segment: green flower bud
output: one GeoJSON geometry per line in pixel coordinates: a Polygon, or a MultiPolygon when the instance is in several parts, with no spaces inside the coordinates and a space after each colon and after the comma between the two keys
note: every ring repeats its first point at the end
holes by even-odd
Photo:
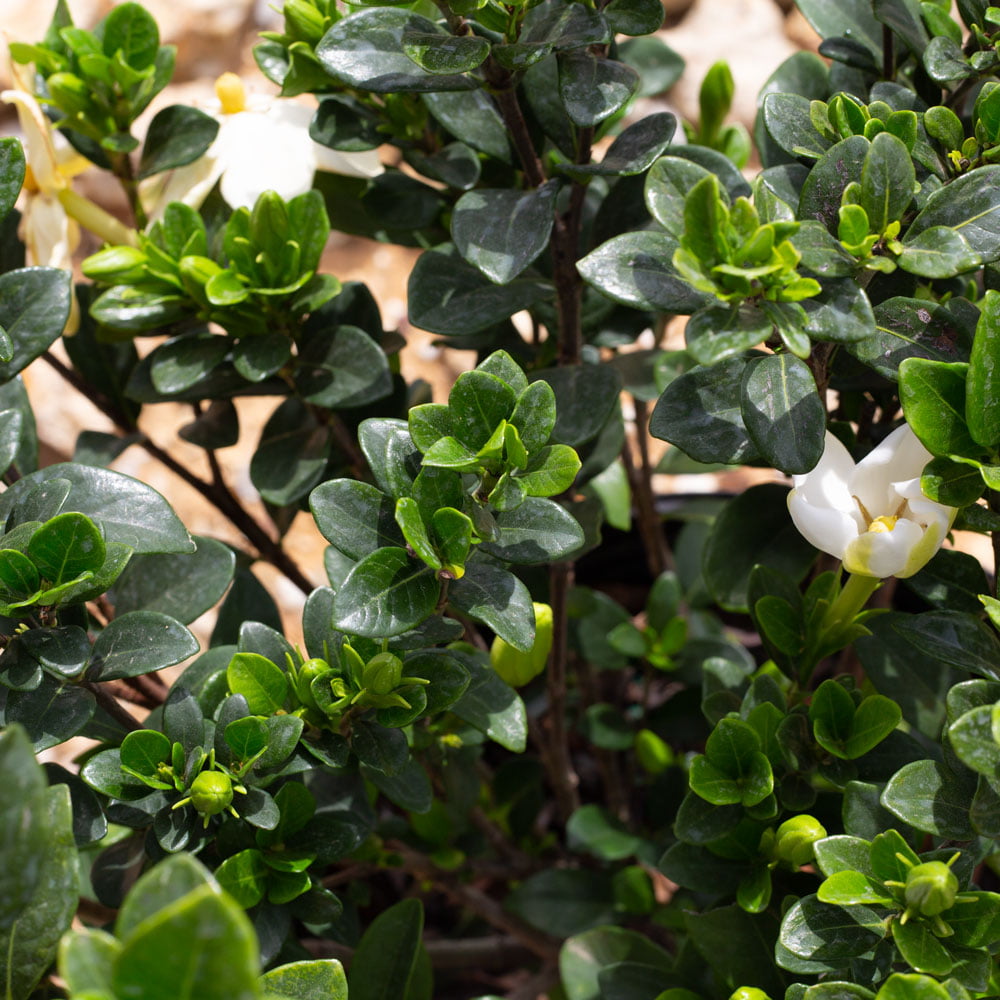
{"type": "Polygon", "coordinates": [[[814,856],[813,846],[815,842],[826,837],[827,832],[820,822],[807,813],[790,818],[780,825],[776,833],[776,840],[774,848],[774,855],[777,860],[796,868],[811,862],[814,856]]]}
{"type": "Polygon", "coordinates": [[[194,780],[190,789],[190,800],[195,809],[206,816],[219,814],[229,807],[233,799],[233,789],[230,777],[225,773],[218,771],[203,771],[194,780]]]}
{"type": "Polygon", "coordinates": [[[312,681],[323,672],[330,669],[325,660],[318,658],[313,658],[305,661],[297,671],[296,688],[296,693],[301,703],[311,708],[317,707],[311,688],[312,681]]]}
{"type": "Polygon", "coordinates": [[[905,885],[905,900],[907,908],[925,917],[934,917],[951,908],[955,902],[959,887],[958,879],[948,866],[940,861],[932,861],[916,865],[908,870],[905,885]]]}
{"type": "Polygon", "coordinates": [[[758,988],[745,986],[739,988],[732,993],[729,1000],[770,1000],[770,997],[765,992],[758,988]]]}
{"type": "Polygon", "coordinates": [[[380,695],[389,694],[398,686],[402,675],[402,660],[393,654],[386,652],[378,654],[367,663],[363,672],[363,687],[373,694],[380,695]]]}
{"type": "Polygon", "coordinates": [[[535,616],[535,640],[530,650],[526,652],[520,651],[498,636],[493,641],[490,652],[491,663],[496,673],[507,683],[514,687],[519,687],[528,683],[544,670],[550,653],[553,639],[553,614],[550,606],[536,601],[533,605],[535,616]]]}

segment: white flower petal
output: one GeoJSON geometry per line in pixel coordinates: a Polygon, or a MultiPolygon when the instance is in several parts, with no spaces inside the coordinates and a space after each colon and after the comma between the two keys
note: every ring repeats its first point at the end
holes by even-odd
{"type": "Polygon", "coordinates": [[[378,176],[384,172],[384,168],[379,159],[377,150],[354,152],[342,152],[314,143],[314,153],[317,169],[347,176],[366,178],[378,176]]]}
{"type": "Polygon", "coordinates": [[[815,547],[838,558],[842,558],[848,545],[858,537],[858,527],[853,517],[848,513],[830,506],[810,502],[804,490],[795,488],[788,495],[788,508],[794,524],[801,534],[815,547]]]}
{"type": "Polygon", "coordinates": [[[56,152],[49,131],[50,126],[34,97],[27,92],[16,90],[5,90],[0,95],[0,100],[15,106],[18,116],[25,156],[39,189],[44,192],[53,192],[66,184],[59,172],[56,152]]]}
{"type": "Polygon", "coordinates": [[[222,174],[223,164],[218,157],[207,154],[192,163],[176,168],[167,174],[157,175],[142,184],[142,192],[149,222],[161,220],[168,205],[172,202],[181,202],[195,209],[199,208],[222,174]]]}
{"type": "MultiPolygon", "coordinates": [[[[880,578],[911,574],[917,569],[910,569],[915,551],[920,547],[922,555],[925,530],[914,521],[899,519],[891,531],[867,531],[855,538],[846,548],[843,559],[844,568],[851,573],[880,578]]],[[[920,565],[927,561],[938,546],[932,543],[931,551],[920,565]]]]}
{"type": "Polygon", "coordinates": [[[25,206],[22,221],[22,229],[26,250],[26,262],[30,265],[58,267],[64,270],[72,270],[72,256],[80,241],[80,232],[78,224],[68,217],[57,197],[39,193],[29,199],[25,206]]]}
{"type": "Polygon", "coordinates": [[[933,458],[916,437],[909,425],[904,423],[885,438],[882,443],[858,463],[850,483],[851,491],[864,505],[872,518],[884,515],[894,515],[898,500],[894,503],[896,493],[892,486],[894,482],[907,481],[920,476],[923,467],[933,458]]]}
{"type": "Polygon", "coordinates": [[[868,526],[861,523],[860,513],[847,485],[854,470],[854,462],[846,448],[835,435],[827,430],[823,454],[819,462],[808,474],[792,476],[795,487],[810,504],[834,508],[849,516],[856,521],[859,530],[863,530],[868,526]]]}

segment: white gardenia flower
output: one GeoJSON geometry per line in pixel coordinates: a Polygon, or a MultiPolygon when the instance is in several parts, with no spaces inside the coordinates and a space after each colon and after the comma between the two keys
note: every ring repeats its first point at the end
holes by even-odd
{"type": "Polygon", "coordinates": [[[198,208],[214,185],[219,181],[222,196],[232,208],[252,207],[264,191],[275,191],[286,201],[310,190],[316,169],[364,179],[382,174],[383,169],[376,150],[360,152],[339,152],[316,143],[309,137],[309,125],[314,113],[313,107],[290,99],[257,100],[248,102],[242,81],[234,73],[225,73],[215,82],[219,105],[215,112],[220,128],[216,138],[205,154],[193,163],[176,169],[156,193],[150,218],[158,218],[172,200],[198,208]]]}
{"type": "Polygon", "coordinates": [[[819,549],[841,559],[848,573],[882,579],[890,576],[909,577],[921,569],[940,548],[958,510],[930,500],[920,490],[920,474],[932,457],[907,424],[902,424],[856,466],[845,446],[828,430],[824,452],[817,466],[807,474],[794,476],[787,503],[793,522],[806,539],[819,549]]]}

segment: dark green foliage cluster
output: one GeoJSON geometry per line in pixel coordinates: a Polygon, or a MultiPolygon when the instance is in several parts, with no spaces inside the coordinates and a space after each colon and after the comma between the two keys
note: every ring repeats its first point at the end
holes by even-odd
{"type": "Polygon", "coordinates": [[[81,154],[122,182],[137,228],[86,259],[80,288],[58,266],[25,267],[14,205],[28,173],[19,141],[0,138],[0,948],[6,1000],[278,1000],[488,1000],[517,987],[563,1000],[966,1000],[1000,995],[1000,595],[976,558],[943,548],[898,582],[843,571],[798,533],[785,482],[765,481],[736,495],[656,496],[652,476],[757,466],[794,477],[795,489],[846,499],[850,531],[892,533],[936,500],[956,527],[988,534],[1000,527],[1000,10],[981,1],[895,0],[798,0],[823,45],[779,65],[763,90],[753,139],[762,169],[748,181],[749,135],[728,120],[734,81],[722,62],[701,82],[699,122],[637,112],[637,99],[669,89],[683,63],[658,37],[660,0],[396,3],[289,0],[254,56],[284,97],[316,94],[311,139],[346,156],[390,145],[397,164],[370,178],[318,172],[312,190],[231,210],[218,189],[197,206],[174,202],[147,226],[138,180],[198,161],[220,131],[214,116],[178,105],[158,113],[140,149],[131,126],[172,75],[173,55],[143,7],[125,2],[88,32],[60,4],[45,39],[11,46],[55,124],[81,154]],[[402,337],[386,329],[370,289],[322,271],[330,231],[420,248],[408,287],[409,321],[475,357],[441,400],[401,374],[402,337]],[[72,462],[39,468],[39,433],[21,373],[43,357],[95,403],[116,429],[81,433],[72,462]],[[229,518],[245,545],[190,536],[163,495],[108,466],[128,447],[147,449],[229,518]],[[867,510],[843,465],[871,453],[905,420],[920,456],[886,510],[867,510]],[[240,399],[276,398],[248,467],[264,510],[254,512],[226,482],[216,453],[241,441],[240,399]],[[204,453],[208,477],[178,461],[149,428],[162,403],[189,403],[194,417],[179,433],[204,453]],[[301,627],[289,642],[275,601],[250,569],[268,562],[303,592],[301,627]],[[297,516],[324,538],[324,581],[308,579],[284,541],[297,516]],[[92,740],[72,770],[33,757],[78,735],[92,740]],[[670,317],[687,316],[684,350],[664,348],[670,317]],[[218,605],[205,649],[187,626],[218,605]],[[80,329],[53,355],[78,297],[80,329]],[[646,427],[672,447],[656,465],[646,427]],[[831,472],[834,438],[850,451],[831,472]],[[185,663],[169,683],[157,671],[185,663]]]}

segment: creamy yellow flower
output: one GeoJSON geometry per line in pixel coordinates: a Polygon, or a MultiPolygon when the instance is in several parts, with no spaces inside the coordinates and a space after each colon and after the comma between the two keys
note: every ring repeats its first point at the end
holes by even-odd
{"type": "Polygon", "coordinates": [[[275,191],[286,201],[311,189],[315,171],[320,170],[364,178],[376,176],[384,171],[375,150],[360,152],[339,152],[316,143],[309,137],[309,127],[314,111],[312,107],[294,100],[281,98],[248,100],[242,81],[234,73],[225,73],[216,82],[217,107],[213,111],[220,125],[217,137],[203,156],[191,164],[175,169],[169,177],[150,187],[153,202],[149,218],[159,218],[170,201],[180,201],[197,208],[218,181],[222,196],[231,207],[252,207],[263,191],[275,191]]]}
{"type": "Polygon", "coordinates": [[[844,445],[828,431],[823,456],[811,472],[793,477],[794,489],[788,494],[788,509],[797,528],[812,545],[841,559],[848,573],[875,578],[911,576],[924,566],[940,548],[958,510],[927,499],[919,488],[922,469],[932,457],[907,424],[902,424],[856,466],[844,445]]]}

